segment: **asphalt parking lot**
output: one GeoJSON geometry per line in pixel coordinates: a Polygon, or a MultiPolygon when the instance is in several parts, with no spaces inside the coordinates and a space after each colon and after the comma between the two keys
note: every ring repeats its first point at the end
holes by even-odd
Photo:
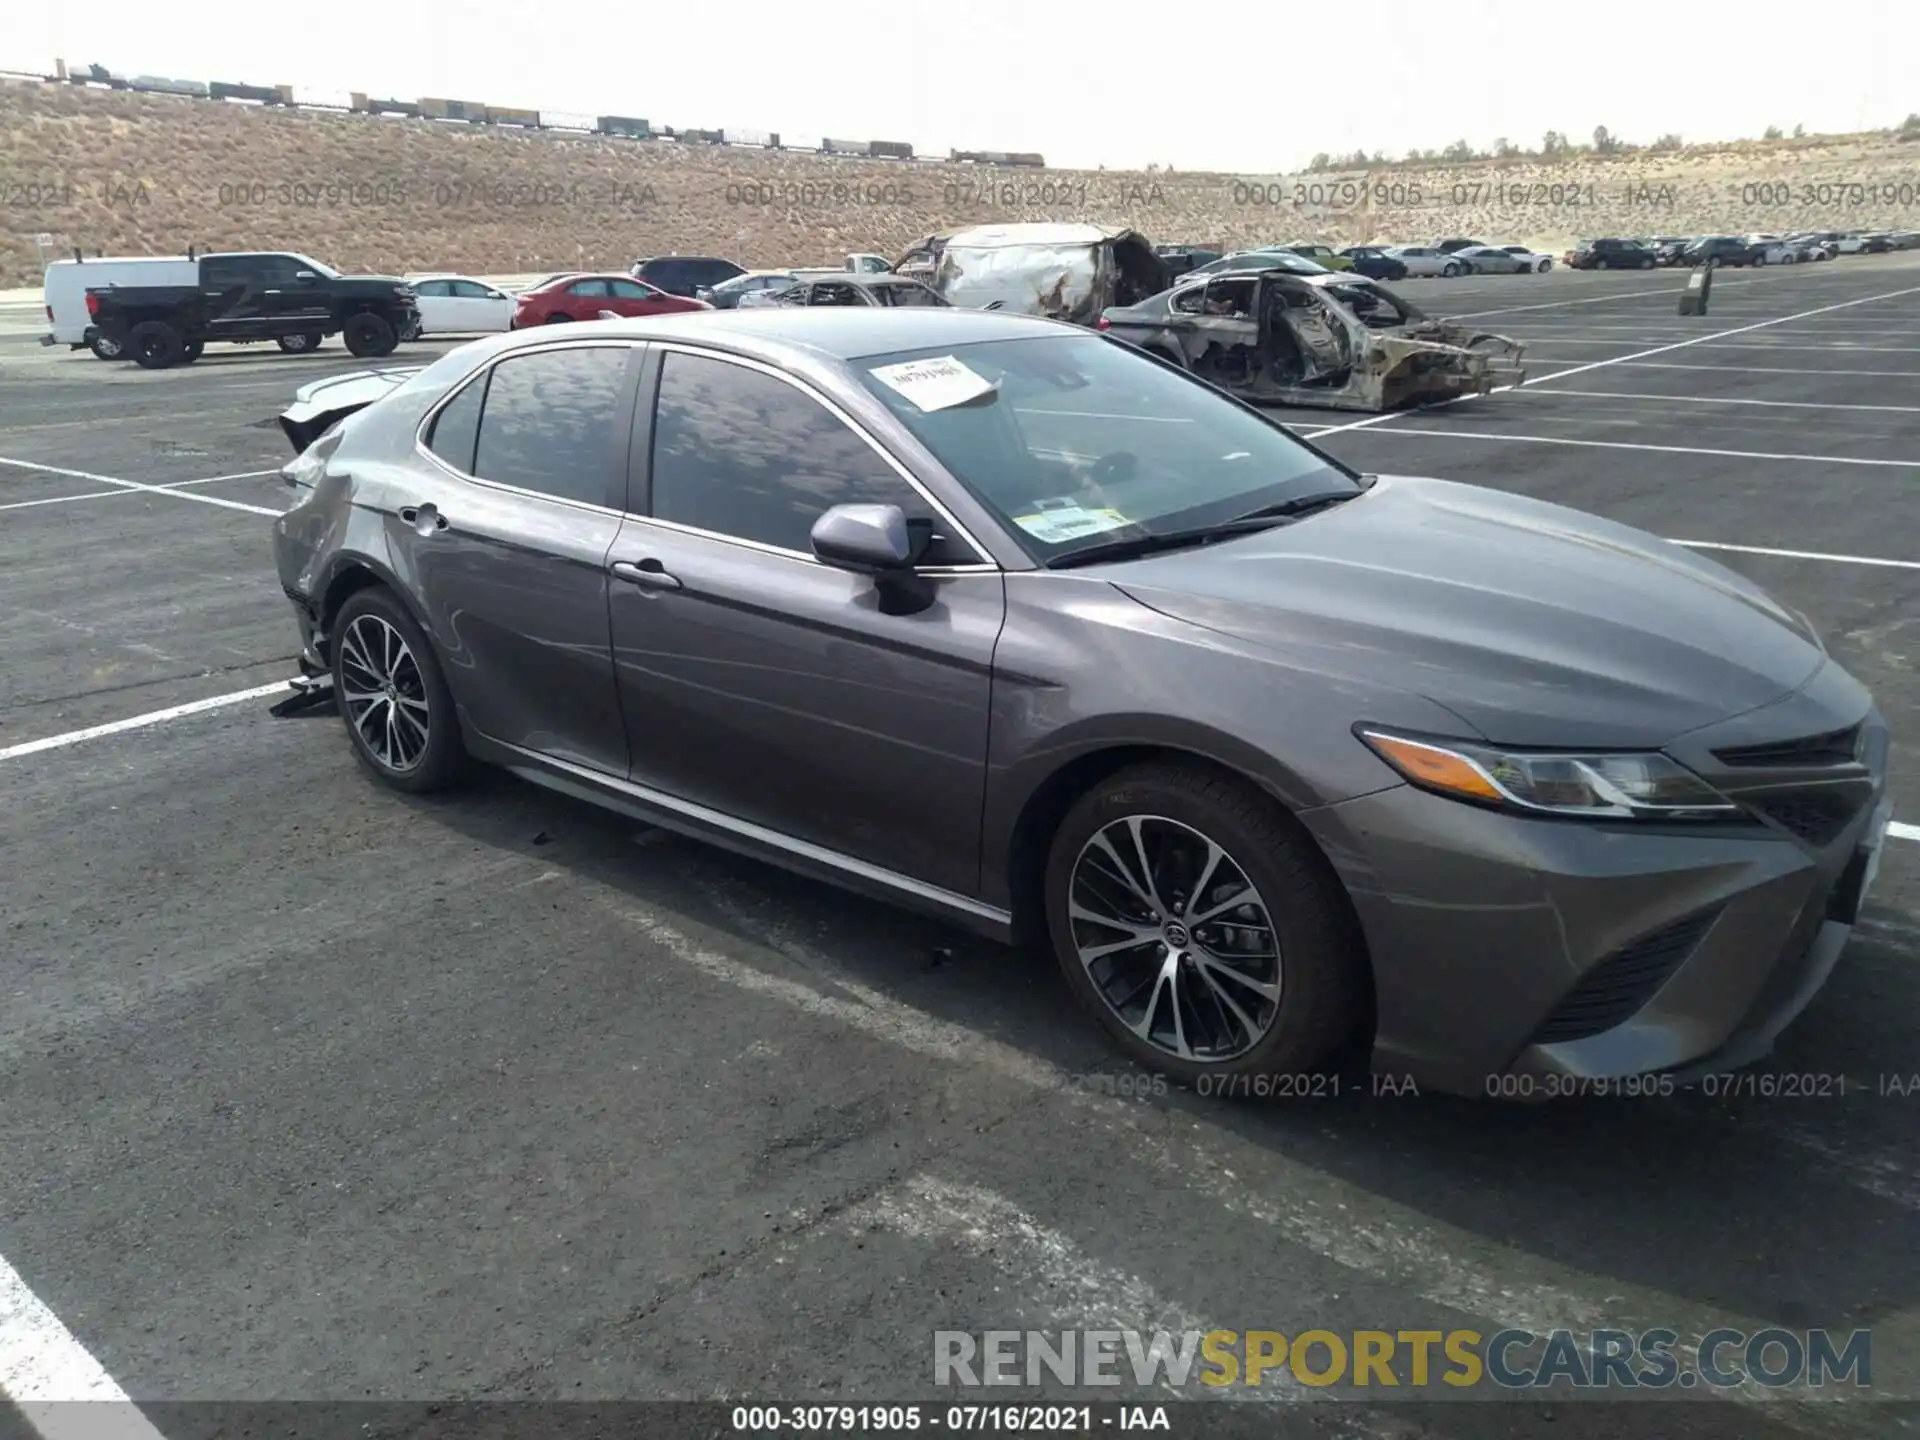
{"type": "MultiPolygon", "coordinates": [[[[296,634],[268,556],[286,448],[272,418],[299,382],[360,366],[334,342],[310,358],[247,347],[158,374],[37,347],[34,313],[0,314],[0,1393],[27,1399],[85,1388],[151,1401],[737,1398],[852,1403],[932,1397],[932,1332],[1091,1326],[1248,1329],[1671,1328],[1686,1346],[1716,1328],[1872,1328],[1873,1394],[1920,1398],[1920,830],[1897,832],[1861,928],[1830,985],[1766,1064],[1749,1092],[1527,1106],[1375,1093],[1229,1104],[1156,1088],[1114,1059],[1047,964],[499,778],[430,804],[380,791],[358,771],[332,713],[274,720],[265,690],[291,674],[296,634]]],[[[1721,274],[1707,318],[1679,318],[1673,272],[1483,277],[1402,286],[1415,303],[1527,341],[1528,383],[1510,392],[1393,418],[1287,412],[1317,442],[1362,469],[1460,478],[1571,504],[1698,546],[1809,614],[1893,722],[1899,817],[1920,822],[1920,785],[1906,731],[1920,646],[1920,254],[1721,274]]],[[[1654,1421],[1644,1404],[1324,1398],[1262,1390],[1248,1434],[1388,1437],[1890,1435],[1920,1429],[1912,1408],[1690,1397],[1654,1421]]],[[[202,1416],[152,1408],[166,1440],[208,1433],[202,1416]]]]}

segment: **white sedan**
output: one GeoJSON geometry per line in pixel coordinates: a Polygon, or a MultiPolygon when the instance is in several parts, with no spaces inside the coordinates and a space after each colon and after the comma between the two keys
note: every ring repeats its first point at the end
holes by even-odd
{"type": "Polygon", "coordinates": [[[1401,246],[1389,248],[1386,253],[1404,265],[1410,277],[1454,277],[1468,272],[1468,264],[1434,247],[1426,246],[1401,246]]]}
{"type": "Polygon", "coordinates": [[[417,306],[421,316],[421,336],[501,333],[510,329],[515,306],[515,298],[499,287],[468,276],[449,274],[406,276],[415,293],[417,306]]]}

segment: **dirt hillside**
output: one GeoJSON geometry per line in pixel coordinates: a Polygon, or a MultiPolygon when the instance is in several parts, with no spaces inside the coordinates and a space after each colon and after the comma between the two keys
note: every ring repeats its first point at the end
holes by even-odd
{"type": "Polygon", "coordinates": [[[955,224],[1054,218],[1130,223],[1156,240],[1231,246],[1280,241],[1429,241],[1454,234],[1561,250],[1581,236],[1920,226],[1920,145],[1881,136],[1820,137],[1607,156],[1377,167],[1369,171],[1253,176],[1161,172],[996,170],[962,165],[843,160],[797,154],[519,132],[415,120],[377,119],[23,82],[0,83],[0,287],[38,284],[44,260],[68,253],[179,253],[192,243],[204,249],[296,248],[343,268],[390,272],[443,268],[481,273],[617,266],[649,253],[717,253],[750,265],[833,264],[849,250],[894,254],[919,235],[955,224]]]}

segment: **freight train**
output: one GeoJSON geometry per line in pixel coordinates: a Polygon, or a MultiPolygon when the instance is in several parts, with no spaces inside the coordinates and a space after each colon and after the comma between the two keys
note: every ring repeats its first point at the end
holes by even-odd
{"type": "MultiPolygon", "coordinates": [[[[784,142],[778,133],[733,128],[691,129],[654,125],[644,118],[609,115],[597,116],[497,106],[486,103],[434,97],[405,100],[375,98],[364,92],[330,92],[306,87],[176,79],[147,75],[126,76],[96,64],[72,68],[62,59],[47,81],[291,109],[388,117],[691,144],[778,150],[835,156],[910,161],[917,159],[913,145],[901,141],[827,139],[784,142]]],[[[1043,156],[1032,152],[949,151],[948,162],[998,166],[1044,168],[1043,156]]]]}

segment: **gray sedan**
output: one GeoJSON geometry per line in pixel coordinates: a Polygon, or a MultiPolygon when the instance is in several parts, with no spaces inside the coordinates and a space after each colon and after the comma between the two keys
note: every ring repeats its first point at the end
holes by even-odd
{"type": "MultiPolygon", "coordinates": [[[[1074,994],[1130,1057],[1185,1082],[1228,1090],[1252,1076],[1298,1075],[1358,1040],[1378,1067],[1436,1088],[1483,1095],[1510,1076],[1679,1076],[1754,1059],[1820,988],[1852,928],[1885,834],[1887,728],[1869,693],[1828,656],[1806,621],[1733,572],[1654,536],[1523,496],[1436,479],[1356,473],[1249,406],[1118,341],[1059,323],[952,309],[782,308],[628,320],[477,341],[423,368],[324,384],[355,399],[285,471],[295,496],[272,536],[308,673],[329,676],[358,762],[393,790],[437,791],[485,761],[557,790],[1052,953],[1074,994]]],[[[323,389],[287,427],[327,422],[323,389]]]]}

